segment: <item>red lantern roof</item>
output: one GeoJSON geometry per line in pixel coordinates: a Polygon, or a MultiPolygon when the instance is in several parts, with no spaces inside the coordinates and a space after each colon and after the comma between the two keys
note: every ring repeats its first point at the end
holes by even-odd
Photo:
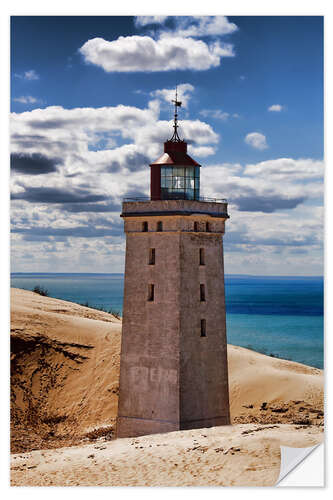
{"type": "Polygon", "coordinates": [[[150,166],[172,165],[177,166],[202,166],[198,163],[187,154],[187,143],[184,141],[176,141],[169,140],[164,143],[164,153],[157,160],[150,164],[150,166]]]}

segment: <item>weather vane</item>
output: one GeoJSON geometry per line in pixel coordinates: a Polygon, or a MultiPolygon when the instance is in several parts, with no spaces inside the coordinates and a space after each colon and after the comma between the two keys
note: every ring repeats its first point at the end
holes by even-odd
{"type": "Polygon", "coordinates": [[[182,102],[177,100],[177,85],[176,88],[175,100],[172,100],[175,106],[174,117],[174,126],[173,124],[174,131],[171,141],[176,142],[181,142],[181,140],[178,134],[178,117],[177,108],[182,106],[182,102]]]}

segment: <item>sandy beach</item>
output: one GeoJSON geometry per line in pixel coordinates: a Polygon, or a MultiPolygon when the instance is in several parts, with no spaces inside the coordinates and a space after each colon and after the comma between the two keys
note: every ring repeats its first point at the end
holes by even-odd
{"type": "Polygon", "coordinates": [[[113,439],[117,410],[121,321],[110,314],[61,300],[44,297],[29,291],[12,289],[11,352],[12,361],[11,396],[11,485],[164,485],[273,485],[279,476],[280,458],[280,445],[300,447],[311,446],[323,440],[323,370],[267,356],[236,346],[228,345],[228,361],[232,425],[127,439],[113,439]]]}

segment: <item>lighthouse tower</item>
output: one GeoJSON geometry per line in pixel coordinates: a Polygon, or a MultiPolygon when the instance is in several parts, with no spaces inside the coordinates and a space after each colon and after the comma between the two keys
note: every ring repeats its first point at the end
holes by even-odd
{"type": "Polygon", "coordinates": [[[223,253],[223,236],[228,213],[226,200],[207,200],[200,197],[200,165],[187,154],[187,144],[178,134],[177,109],[181,104],[177,99],[176,93],[173,137],[164,143],[164,153],[151,166],[151,198],[146,200],[136,199],[123,201],[122,209],[126,238],[126,253],[122,336],[120,370],[120,387],[117,426],[117,437],[128,437],[179,430],[230,424],[228,382],[223,253]]]}

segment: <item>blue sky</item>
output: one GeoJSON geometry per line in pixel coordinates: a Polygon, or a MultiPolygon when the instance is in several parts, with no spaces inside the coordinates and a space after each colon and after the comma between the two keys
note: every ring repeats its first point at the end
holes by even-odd
{"type": "Polygon", "coordinates": [[[225,238],[226,272],[234,273],[307,275],[322,273],[323,175],[323,17],[294,16],[186,17],[11,17],[12,196],[12,271],[75,271],[116,272],[124,270],[124,238],[119,214],[121,198],[128,193],[146,193],[149,188],[149,162],[159,156],[170,130],[172,89],[178,84],[183,104],[180,114],[181,134],[189,141],[191,155],[202,164],[202,195],[228,198],[230,215],[225,238]]]}

